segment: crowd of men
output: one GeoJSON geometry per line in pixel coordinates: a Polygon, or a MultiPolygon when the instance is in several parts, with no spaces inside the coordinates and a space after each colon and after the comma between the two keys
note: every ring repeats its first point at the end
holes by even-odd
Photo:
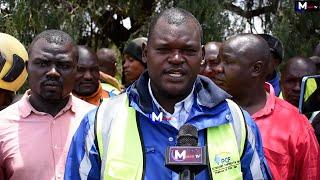
{"type": "Polygon", "coordinates": [[[202,45],[203,33],[200,23],[192,14],[185,10],[177,8],[171,8],[163,11],[151,20],[147,38],[139,37],[129,42],[122,52],[123,64],[122,85],[116,78],[116,54],[112,49],[102,48],[96,52],[89,47],[76,44],[70,35],[60,30],[46,30],[37,35],[29,46],[27,51],[19,41],[10,35],[0,33],[0,131],[0,179],[20,180],[25,179],[67,179],[179,179],[179,174],[164,166],[167,147],[176,145],[179,131],[185,124],[194,126],[198,132],[197,145],[206,147],[207,151],[208,167],[196,175],[196,179],[320,179],[320,158],[319,145],[315,133],[320,131],[316,126],[312,127],[306,116],[297,110],[302,76],[319,74],[320,44],[316,47],[312,58],[297,56],[284,60],[283,46],[280,40],[268,34],[239,34],[229,37],[223,42],[212,41],[202,45]],[[28,90],[20,97],[15,100],[14,95],[28,77],[28,90]]]}

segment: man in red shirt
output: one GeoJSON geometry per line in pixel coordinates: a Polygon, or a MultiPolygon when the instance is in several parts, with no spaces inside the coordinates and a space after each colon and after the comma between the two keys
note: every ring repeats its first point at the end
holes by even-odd
{"type": "Polygon", "coordinates": [[[301,115],[295,107],[283,100],[275,96],[273,88],[270,84],[264,82],[267,72],[266,66],[270,56],[268,44],[259,36],[251,34],[241,34],[230,38],[222,44],[218,57],[219,64],[215,68],[216,74],[214,79],[215,83],[233,96],[233,100],[239,104],[244,109],[248,111],[259,127],[262,136],[264,152],[274,179],[319,179],[320,168],[319,165],[319,146],[311,126],[305,116],[301,115]]]}

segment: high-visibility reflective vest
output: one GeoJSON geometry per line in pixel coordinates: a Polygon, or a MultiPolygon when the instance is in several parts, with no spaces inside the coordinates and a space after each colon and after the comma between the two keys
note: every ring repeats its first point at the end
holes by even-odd
{"type": "MultiPolygon", "coordinates": [[[[95,128],[99,154],[101,158],[101,179],[109,180],[112,179],[131,179],[138,180],[143,179],[144,155],[136,118],[136,111],[129,104],[127,93],[125,93],[113,98],[109,99],[100,106],[96,115],[95,128]]],[[[241,169],[240,158],[242,154],[246,137],[246,124],[241,110],[237,104],[230,100],[227,100],[231,113],[234,122],[221,125],[216,127],[207,128],[207,137],[208,157],[210,164],[210,171],[213,179],[242,179],[242,174],[241,169]]]]}

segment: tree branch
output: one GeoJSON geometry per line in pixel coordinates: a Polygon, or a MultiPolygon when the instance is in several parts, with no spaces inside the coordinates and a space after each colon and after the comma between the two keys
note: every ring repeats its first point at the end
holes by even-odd
{"type": "Polygon", "coordinates": [[[253,10],[247,11],[243,10],[242,8],[235,5],[231,3],[223,3],[223,7],[227,10],[228,10],[237,14],[248,19],[252,18],[256,16],[258,16],[262,14],[270,13],[274,13],[276,12],[278,8],[279,0],[272,0],[270,5],[258,8],[253,10]]]}

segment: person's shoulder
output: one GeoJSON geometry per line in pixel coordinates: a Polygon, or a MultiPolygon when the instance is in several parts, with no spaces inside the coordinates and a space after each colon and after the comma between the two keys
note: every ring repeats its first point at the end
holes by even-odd
{"type": "Polygon", "coordinates": [[[292,121],[292,119],[306,119],[304,120],[308,121],[306,117],[302,114],[299,112],[298,108],[294,106],[288,102],[284,100],[277,97],[276,98],[275,111],[280,115],[283,117],[289,117],[291,123],[292,121]]]}
{"type": "Polygon", "coordinates": [[[20,112],[19,107],[21,103],[20,101],[22,100],[20,100],[12,104],[0,111],[0,122],[4,120],[5,119],[10,120],[8,119],[15,120],[19,120],[20,118],[20,112]]]}
{"type": "Polygon", "coordinates": [[[299,113],[297,107],[293,106],[293,105],[283,99],[279,98],[280,97],[275,97],[275,102],[276,104],[274,105],[279,106],[279,108],[283,109],[287,111],[289,111],[293,113],[299,113]]]}
{"type": "Polygon", "coordinates": [[[281,117],[279,116],[283,117],[284,121],[289,123],[291,127],[296,126],[300,126],[296,128],[301,128],[301,126],[305,127],[303,128],[304,130],[306,126],[308,130],[312,128],[308,120],[304,115],[299,112],[298,108],[292,105],[288,102],[284,100],[277,97],[276,96],[276,101],[275,110],[278,116],[281,117]]]}
{"type": "Polygon", "coordinates": [[[0,139],[2,139],[4,137],[10,136],[17,131],[19,127],[19,123],[23,118],[21,115],[19,105],[19,101],[15,103],[10,105],[4,109],[0,111],[0,139]]]}
{"type": "Polygon", "coordinates": [[[72,101],[72,105],[77,107],[83,110],[82,108],[87,107],[85,108],[89,110],[95,108],[93,107],[97,107],[96,106],[85,101],[80,99],[77,97],[73,95],[71,95],[72,101]]]}
{"type": "Polygon", "coordinates": [[[96,108],[96,106],[91,104],[76,97],[72,95],[71,94],[72,102],[73,109],[75,113],[76,114],[81,117],[82,117],[90,111],[96,108]]]}

